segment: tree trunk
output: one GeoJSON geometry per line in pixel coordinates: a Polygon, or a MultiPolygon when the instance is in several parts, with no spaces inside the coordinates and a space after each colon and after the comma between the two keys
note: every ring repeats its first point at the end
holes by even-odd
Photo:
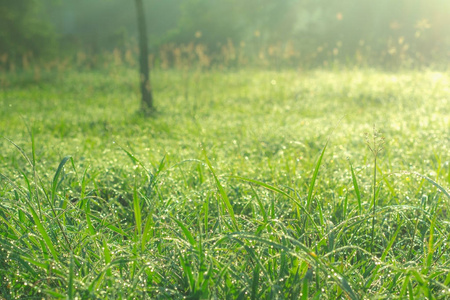
{"type": "Polygon", "coordinates": [[[153,99],[151,87],[150,82],[149,70],[148,53],[148,46],[146,29],[144,9],[142,0],[135,0],[137,15],[138,31],[139,37],[140,59],[140,86],[142,99],[141,102],[141,109],[145,114],[149,114],[154,110],[153,103],[153,99]]]}

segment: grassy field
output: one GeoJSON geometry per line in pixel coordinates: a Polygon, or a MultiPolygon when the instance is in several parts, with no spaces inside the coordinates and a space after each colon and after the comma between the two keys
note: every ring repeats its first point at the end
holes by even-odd
{"type": "Polygon", "coordinates": [[[450,152],[450,74],[431,71],[388,73],[372,70],[281,72],[260,71],[208,72],[155,71],[152,75],[157,112],[151,119],[136,114],[139,104],[135,70],[112,69],[103,71],[43,73],[38,80],[30,73],[0,74],[0,131],[1,139],[0,166],[0,298],[74,298],[278,299],[448,299],[450,295],[450,224],[449,220],[450,152]]]}

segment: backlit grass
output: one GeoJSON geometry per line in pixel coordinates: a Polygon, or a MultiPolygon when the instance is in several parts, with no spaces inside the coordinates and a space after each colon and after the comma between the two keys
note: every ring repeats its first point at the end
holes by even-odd
{"type": "Polygon", "coordinates": [[[281,72],[260,71],[206,72],[158,71],[152,74],[157,114],[148,120],[136,113],[139,104],[135,70],[112,69],[104,71],[49,73],[36,82],[31,74],[1,75],[0,109],[0,132],[2,136],[0,158],[0,293],[1,297],[138,298],[346,299],[379,298],[418,299],[444,299],[450,296],[450,225],[448,219],[450,172],[450,75],[433,71],[390,73],[368,70],[281,72]],[[366,133],[372,139],[374,125],[384,139],[383,149],[375,156],[366,143],[366,133]]]}

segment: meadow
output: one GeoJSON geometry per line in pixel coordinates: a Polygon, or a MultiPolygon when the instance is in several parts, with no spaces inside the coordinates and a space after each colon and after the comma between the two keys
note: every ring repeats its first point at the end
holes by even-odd
{"type": "Polygon", "coordinates": [[[253,69],[221,71],[155,70],[151,74],[157,112],[148,119],[138,113],[139,101],[136,70],[123,67],[113,67],[100,70],[41,71],[38,77],[31,70],[0,74],[0,144],[0,299],[45,298],[98,299],[450,299],[450,225],[449,221],[450,151],[450,73],[427,70],[388,72],[368,68],[300,71],[286,70],[270,71],[253,69]]]}

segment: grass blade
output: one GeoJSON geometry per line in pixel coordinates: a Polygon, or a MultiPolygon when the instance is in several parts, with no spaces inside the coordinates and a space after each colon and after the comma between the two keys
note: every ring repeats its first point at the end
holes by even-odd
{"type": "Polygon", "coordinates": [[[427,252],[425,264],[427,269],[429,269],[431,266],[433,258],[434,249],[433,244],[434,246],[434,237],[435,223],[436,217],[432,217],[434,218],[431,220],[429,237],[427,250],[429,250],[427,252]]]}
{"type": "Polygon", "coordinates": [[[190,232],[184,224],[178,220],[174,218],[173,219],[178,225],[182,230],[187,239],[194,249],[195,248],[197,247],[197,243],[196,241],[190,232]]]}
{"type": "Polygon", "coordinates": [[[86,218],[88,233],[92,236],[93,236],[97,233],[96,232],[92,224],[91,218],[90,217],[91,213],[90,208],[90,203],[89,199],[88,199],[85,204],[84,209],[85,214],[86,218]]]}
{"type": "Polygon", "coordinates": [[[271,185],[265,183],[257,180],[252,179],[239,176],[230,176],[230,178],[236,179],[240,180],[245,181],[256,184],[274,192],[278,193],[290,199],[293,199],[293,197],[284,191],[271,185]]]}
{"type": "Polygon", "coordinates": [[[44,241],[46,245],[50,251],[53,257],[56,261],[59,261],[58,254],[55,249],[51,240],[44,228],[38,216],[35,211],[31,205],[28,205],[29,208],[36,226],[44,241]]]}
{"type": "Polygon", "coordinates": [[[105,266],[107,267],[106,274],[109,278],[110,277],[112,276],[112,272],[110,266],[109,266],[111,262],[111,252],[108,246],[107,242],[105,238],[103,238],[103,247],[105,266]]]}
{"type": "Polygon", "coordinates": [[[253,276],[251,288],[251,300],[255,300],[258,299],[258,293],[259,275],[259,265],[256,265],[253,271],[253,276]]]}
{"type": "Polygon", "coordinates": [[[64,166],[69,159],[71,159],[71,156],[67,156],[63,158],[63,159],[60,163],[55,174],[52,182],[51,195],[51,201],[52,205],[55,205],[56,189],[57,191],[58,184],[58,180],[61,173],[64,167],[64,166]]]}
{"type": "Polygon", "coordinates": [[[397,228],[393,235],[392,236],[381,257],[381,261],[385,261],[386,258],[388,253],[392,247],[397,237],[397,236],[402,228],[402,223],[399,223],[397,228]]]}
{"type": "Polygon", "coordinates": [[[352,178],[354,188],[358,203],[359,214],[363,213],[362,212],[361,196],[358,183],[357,180],[352,164],[350,162],[352,178]]]}
{"type": "Polygon", "coordinates": [[[189,287],[192,293],[195,293],[195,280],[193,275],[192,270],[189,264],[183,256],[184,255],[180,255],[179,257],[182,268],[187,278],[189,283],[189,287]]]}
{"type": "Polygon", "coordinates": [[[252,188],[253,195],[254,194],[258,204],[260,208],[261,213],[263,217],[264,223],[267,223],[268,221],[267,214],[263,204],[260,198],[256,192],[253,188],[254,187],[250,187],[252,188]]]}
{"type": "Polygon", "coordinates": [[[309,285],[310,277],[312,277],[312,271],[310,270],[308,270],[302,281],[302,291],[301,300],[306,300],[308,299],[309,289],[309,285]]]}
{"type": "Polygon", "coordinates": [[[206,150],[203,150],[206,162],[214,178],[217,188],[218,189],[222,199],[223,203],[224,203],[229,215],[230,215],[235,230],[239,230],[239,226],[235,218],[234,212],[233,208],[225,191],[223,187],[218,179],[210,162],[206,154],[206,150]]]}
{"type": "Polygon", "coordinates": [[[301,205],[296,199],[287,193],[275,187],[260,181],[243,177],[237,176],[230,176],[230,178],[241,180],[256,184],[270,190],[280,194],[288,198],[292,201],[302,210],[313,225],[315,228],[316,232],[322,232],[320,231],[318,226],[315,222],[311,215],[306,208],[301,205]]]}
{"type": "Polygon", "coordinates": [[[323,157],[329,141],[327,141],[322,151],[316,164],[315,168],[311,182],[309,186],[308,192],[306,209],[309,211],[310,209],[314,189],[318,174],[320,166],[322,162],[323,157]]]}
{"type": "Polygon", "coordinates": [[[432,184],[436,187],[442,192],[450,199],[450,194],[446,189],[430,178],[417,172],[411,172],[411,173],[420,177],[426,180],[432,184]]]}
{"type": "Polygon", "coordinates": [[[135,184],[134,188],[133,197],[133,204],[135,220],[136,224],[137,233],[140,237],[142,228],[141,227],[142,223],[141,212],[140,202],[139,198],[137,194],[137,189],[135,184]]]}
{"type": "Polygon", "coordinates": [[[153,224],[154,226],[153,218],[153,214],[151,213],[149,213],[147,217],[147,218],[142,235],[142,242],[141,240],[142,246],[142,251],[146,250],[145,249],[145,246],[150,239],[153,233],[153,224]]]}
{"type": "Polygon", "coordinates": [[[353,290],[347,281],[344,277],[341,277],[340,283],[340,287],[344,290],[350,299],[355,300],[359,300],[359,298],[353,290]]]}
{"type": "Polygon", "coordinates": [[[72,252],[70,256],[69,271],[68,290],[67,295],[69,300],[73,300],[74,298],[75,291],[74,290],[74,261],[73,254],[72,252]]]}

